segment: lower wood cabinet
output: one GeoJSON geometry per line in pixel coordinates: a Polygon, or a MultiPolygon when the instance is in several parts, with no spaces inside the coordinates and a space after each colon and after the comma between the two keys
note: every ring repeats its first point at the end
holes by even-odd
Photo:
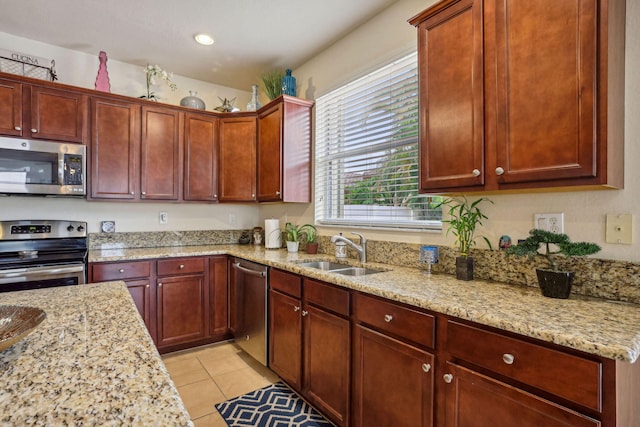
{"type": "Polygon", "coordinates": [[[362,295],[356,293],[354,301],[353,356],[353,426],[365,426],[379,425],[415,427],[434,425],[434,375],[435,359],[432,353],[411,343],[403,334],[425,333],[424,329],[416,327],[426,319],[428,326],[426,330],[429,335],[429,341],[433,341],[433,328],[435,320],[432,316],[408,309],[400,305],[362,295]],[[407,328],[397,329],[396,324],[405,324],[407,328]],[[367,325],[375,322],[377,331],[367,325]],[[370,315],[378,312],[378,316],[370,315]]]}
{"type": "Polygon", "coordinates": [[[152,338],[161,353],[222,340],[229,338],[227,299],[227,256],[213,256],[209,257],[192,257],[124,262],[92,263],[89,267],[89,282],[121,280],[125,282],[152,338]]]}
{"type": "Polygon", "coordinates": [[[272,269],[270,279],[270,368],[328,418],[338,426],[349,426],[350,398],[350,346],[349,291],[325,283],[300,277],[294,274],[272,269]]]}

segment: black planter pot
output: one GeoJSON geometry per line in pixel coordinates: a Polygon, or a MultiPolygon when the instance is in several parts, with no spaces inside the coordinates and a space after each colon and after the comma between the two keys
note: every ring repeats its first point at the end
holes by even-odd
{"type": "Polygon", "coordinates": [[[552,298],[565,299],[569,297],[574,276],[574,272],[567,272],[537,269],[536,269],[539,285],[544,296],[552,298]]]}
{"type": "Polygon", "coordinates": [[[464,257],[460,256],[456,258],[456,279],[468,281],[473,280],[473,257],[464,257]]]}

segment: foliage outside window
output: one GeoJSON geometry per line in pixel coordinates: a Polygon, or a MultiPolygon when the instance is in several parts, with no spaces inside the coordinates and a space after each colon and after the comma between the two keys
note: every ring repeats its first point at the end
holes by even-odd
{"type": "Polygon", "coordinates": [[[373,227],[423,229],[440,229],[442,225],[441,197],[418,194],[418,134],[418,86],[416,54],[411,54],[317,99],[316,104],[316,134],[315,215],[317,224],[336,225],[355,225],[373,227]]]}

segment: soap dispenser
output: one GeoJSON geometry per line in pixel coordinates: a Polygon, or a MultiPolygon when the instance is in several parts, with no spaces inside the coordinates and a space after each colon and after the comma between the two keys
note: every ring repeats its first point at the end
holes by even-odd
{"type": "MultiPolygon", "coordinates": [[[[336,242],[335,243],[335,257],[338,258],[346,258],[347,254],[346,242],[342,241],[338,241],[336,242]]],[[[339,233],[340,236],[342,236],[342,233],[339,233]]]]}

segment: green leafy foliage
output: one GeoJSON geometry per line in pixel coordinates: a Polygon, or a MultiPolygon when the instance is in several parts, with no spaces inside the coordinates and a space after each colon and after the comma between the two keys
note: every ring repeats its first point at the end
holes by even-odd
{"type": "Polygon", "coordinates": [[[282,95],[282,79],[285,74],[282,70],[276,70],[265,73],[261,77],[265,88],[265,92],[271,101],[272,100],[282,95]]]}
{"type": "Polygon", "coordinates": [[[594,254],[600,251],[601,247],[597,244],[586,242],[571,242],[567,234],[555,233],[549,231],[537,229],[533,229],[529,231],[529,237],[518,245],[512,246],[507,249],[507,254],[511,254],[532,257],[536,255],[541,255],[545,257],[554,271],[558,271],[558,265],[553,255],[576,256],[585,256],[594,254]],[[542,248],[543,252],[539,252],[542,248]]]}
{"type": "MultiPolygon", "coordinates": [[[[460,255],[464,257],[468,256],[472,247],[476,244],[475,240],[476,238],[475,233],[477,225],[483,225],[482,221],[489,218],[481,211],[479,205],[483,202],[487,202],[493,204],[492,200],[482,197],[470,203],[464,196],[462,199],[445,199],[442,204],[448,206],[449,219],[441,221],[448,224],[447,235],[451,232],[455,236],[460,255]]],[[[483,238],[489,247],[492,248],[490,241],[484,236],[477,236],[483,238]]]]}
{"type": "Polygon", "coordinates": [[[316,242],[317,238],[317,230],[314,225],[310,224],[305,224],[300,226],[290,222],[287,222],[285,226],[286,240],[287,241],[301,242],[305,238],[307,243],[312,243],[316,242]]]}

